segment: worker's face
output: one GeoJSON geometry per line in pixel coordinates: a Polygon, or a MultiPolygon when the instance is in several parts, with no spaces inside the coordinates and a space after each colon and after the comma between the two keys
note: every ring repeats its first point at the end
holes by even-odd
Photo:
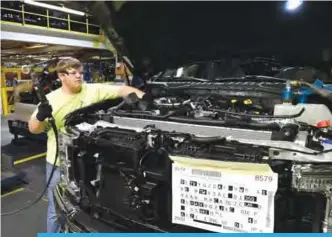
{"type": "Polygon", "coordinates": [[[63,86],[65,87],[74,93],[80,91],[83,81],[83,68],[78,68],[76,69],[72,68],[70,69],[66,69],[67,73],[59,73],[59,78],[61,81],[63,86]]]}

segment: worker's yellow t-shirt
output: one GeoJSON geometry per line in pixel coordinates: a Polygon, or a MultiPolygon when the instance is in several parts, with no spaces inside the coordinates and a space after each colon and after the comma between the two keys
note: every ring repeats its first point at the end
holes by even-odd
{"type": "MultiPolygon", "coordinates": [[[[120,87],[115,85],[97,84],[88,84],[85,83],[82,85],[82,89],[80,93],[73,95],[68,95],[63,92],[61,88],[58,89],[46,95],[50,105],[52,106],[52,114],[55,120],[56,127],[58,132],[64,128],[65,119],[64,119],[66,115],[78,109],[92,104],[98,102],[108,99],[114,99],[120,97],[118,88],[120,87]]],[[[53,164],[55,160],[56,146],[55,136],[52,128],[49,126],[47,134],[48,138],[47,145],[47,154],[46,158],[47,162],[53,164]]],[[[36,109],[33,114],[32,117],[36,116],[38,109],[36,109]]],[[[59,166],[59,156],[56,164],[59,166]]]]}

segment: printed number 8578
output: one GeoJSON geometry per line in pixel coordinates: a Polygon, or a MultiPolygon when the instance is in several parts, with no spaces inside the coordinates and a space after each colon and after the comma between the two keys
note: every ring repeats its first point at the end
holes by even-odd
{"type": "Polygon", "coordinates": [[[272,182],[273,180],[272,176],[258,175],[255,176],[255,181],[266,182],[272,182]]]}

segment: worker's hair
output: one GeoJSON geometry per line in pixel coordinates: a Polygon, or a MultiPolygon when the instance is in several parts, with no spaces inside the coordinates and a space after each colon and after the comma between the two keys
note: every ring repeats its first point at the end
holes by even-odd
{"type": "Polygon", "coordinates": [[[62,59],[57,63],[56,69],[57,73],[66,73],[68,69],[75,69],[82,68],[83,66],[83,65],[78,59],[70,57],[62,59]]]}

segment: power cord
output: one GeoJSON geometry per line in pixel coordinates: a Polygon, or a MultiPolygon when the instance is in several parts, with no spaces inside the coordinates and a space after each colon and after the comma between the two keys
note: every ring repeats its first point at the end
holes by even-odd
{"type": "MultiPolygon", "coordinates": [[[[7,216],[15,214],[20,212],[31,207],[39,202],[43,197],[49,187],[50,184],[54,174],[56,167],[57,160],[58,156],[58,134],[54,118],[52,115],[49,119],[49,121],[53,130],[55,136],[56,144],[56,150],[55,159],[51,173],[47,183],[43,191],[39,197],[33,202],[26,206],[19,209],[15,210],[11,212],[3,213],[1,213],[1,216],[7,216]]],[[[38,85],[37,92],[38,93],[40,98],[41,104],[48,104],[48,101],[43,91],[40,87],[42,86],[38,85]]]]}

